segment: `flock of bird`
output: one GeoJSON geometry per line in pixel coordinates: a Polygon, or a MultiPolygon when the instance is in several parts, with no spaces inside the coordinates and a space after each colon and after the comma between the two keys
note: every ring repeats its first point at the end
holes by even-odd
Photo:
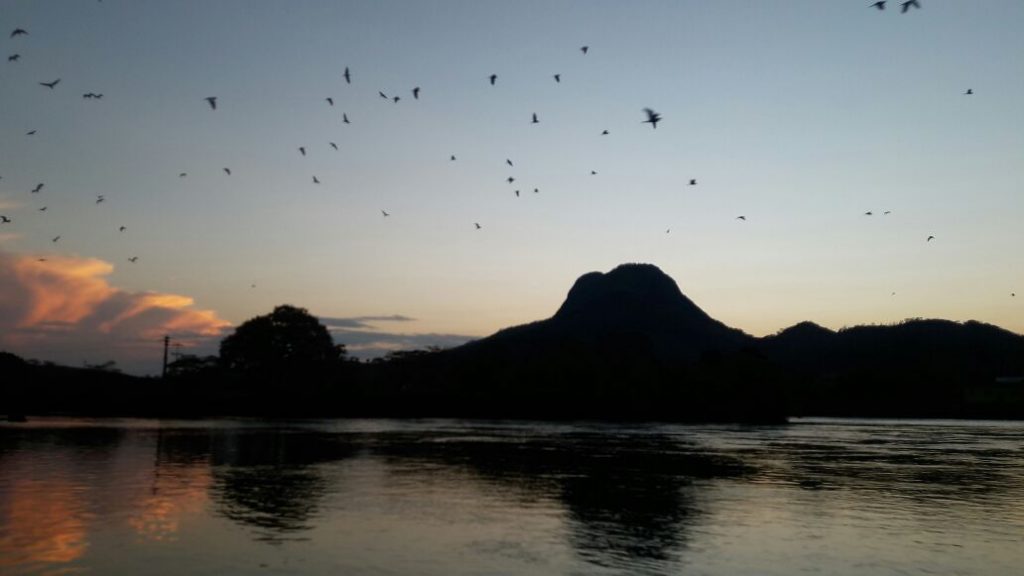
{"type": "MultiPolygon", "coordinates": [[[[652,129],[657,129],[659,123],[663,121],[662,115],[650,107],[641,108],[644,117],[639,124],[650,124],[652,129]]],[[[210,110],[216,112],[221,104],[218,96],[207,96],[202,98],[210,110]]],[[[902,14],[921,7],[919,0],[908,0],[900,4],[902,14]]],[[[61,77],[50,81],[38,81],[39,85],[51,91],[56,90],[61,83],[61,77]]],[[[382,91],[378,91],[378,95],[381,99],[397,104],[402,98],[397,95],[389,95],[382,91]]],[[[352,71],[346,66],[340,75],[348,86],[354,82],[352,71]]],[[[28,31],[22,28],[15,28],[10,34],[11,39],[29,35],[28,31]]],[[[492,73],[485,77],[490,86],[497,86],[499,78],[498,74],[492,73]]],[[[104,94],[95,92],[87,92],[81,95],[85,99],[102,99],[104,94]]],[[[410,91],[413,100],[419,100],[422,92],[421,86],[414,86],[410,91]]],[[[868,6],[881,11],[886,9],[887,0],[880,0],[868,6]]],[[[22,53],[11,53],[6,60],[13,65],[20,61],[22,53]]],[[[29,191],[33,194],[40,194],[46,184],[40,182],[29,191]]],[[[14,219],[7,215],[0,215],[0,224],[12,224],[14,219]]],[[[531,113],[530,124],[540,124],[540,119],[537,113],[531,113]]],[[[589,53],[589,46],[584,45],[578,49],[584,57],[589,53]]],[[[334,107],[336,103],[333,97],[329,96],[324,99],[329,106],[334,107]]],[[[296,149],[302,157],[307,155],[306,146],[300,146],[296,149]]],[[[342,123],[351,124],[348,113],[342,112],[342,123]]],[[[556,83],[562,84],[562,75],[557,73],[552,76],[556,83]]],[[[98,205],[105,202],[105,197],[99,194],[94,202],[98,205]]],[[[311,176],[312,184],[321,184],[320,179],[315,174],[311,176]]],[[[740,214],[734,219],[745,223],[748,216],[740,214]]],[[[510,186],[516,182],[515,176],[508,176],[506,180],[510,186]]],[[[381,215],[385,218],[392,216],[386,209],[380,209],[381,215]]],[[[688,179],[688,186],[697,186],[697,178],[688,179]]],[[[473,222],[474,230],[480,230],[484,227],[478,222],[473,222]]],[[[329,146],[337,152],[339,146],[334,142],[328,142],[329,146]]],[[[127,261],[134,263],[139,260],[139,256],[130,256],[127,261]]],[[[224,167],[223,172],[230,177],[233,171],[228,167],[224,167]]],[[[510,167],[514,167],[513,161],[507,157],[505,163],[510,167]]],[[[124,233],[128,228],[122,225],[117,228],[120,233],[124,233]]],[[[62,235],[57,235],[52,238],[53,243],[60,241],[62,235]]],[[[607,136],[611,133],[606,129],[600,132],[600,136],[607,136]]],[[[36,209],[44,213],[49,207],[44,205],[36,209]]],[[[925,242],[931,242],[936,239],[934,235],[929,235],[925,242]]],[[[967,89],[964,95],[974,95],[973,89],[967,89]]],[[[864,216],[874,216],[874,211],[866,211],[864,216]]],[[[32,137],[37,130],[31,130],[25,134],[32,137]]],[[[187,172],[179,172],[179,178],[187,177],[187,172]]],[[[520,189],[514,189],[515,196],[520,198],[520,189]]],[[[455,162],[458,158],[452,153],[450,161],[455,162]]],[[[532,192],[539,195],[540,189],[535,187],[532,192]]],[[[596,177],[597,171],[591,170],[590,174],[596,177]]],[[[886,210],[882,215],[889,215],[892,211],[886,210]]],[[[667,234],[672,229],[666,229],[667,234]]]]}

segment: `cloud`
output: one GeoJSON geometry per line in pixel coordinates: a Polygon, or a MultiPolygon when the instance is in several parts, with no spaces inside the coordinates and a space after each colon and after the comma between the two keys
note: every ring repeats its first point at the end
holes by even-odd
{"type": "Polygon", "coordinates": [[[114,359],[128,371],[157,372],[160,366],[153,366],[154,351],[159,349],[161,336],[169,334],[178,341],[194,345],[208,343],[231,325],[213,311],[194,308],[194,299],[180,295],[150,292],[128,292],[110,285],[106,278],[113,270],[113,265],[98,259],[51,255],[44,260],[0,251],[0,347],[22,355],[72,364],[86,360],[92,362],[114,359]]]}
{"type": "Polygon", "coordinates": [[[380,331],[374,324],[394,322],[402,323],[415,322],[415,318],[398,314],[388,315],[345,317],[319,317],[320,321],[328,328],[337,343],[344,344],[350,355],[361,358],[369,358],[378,357],[397,350],[421,349],[433,346],[448,348],[460,345],[477,338],[476,336],[434,333],[407,333],[380,331]]]}
{"type": "Polygon", "coordinates": [[[347,317],[342,318],[330,317],[319,317],[319,320],[330,330],[363,329],[371,329],[373,323],[384,322],[411,322],[416,320],[410,317],[395,314],[393,315],[369,316],[347,317]]]}

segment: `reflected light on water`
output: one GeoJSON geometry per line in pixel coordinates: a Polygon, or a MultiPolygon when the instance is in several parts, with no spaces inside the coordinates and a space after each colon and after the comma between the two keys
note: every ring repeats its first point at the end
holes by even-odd
{"type": "Polygon", "coordinates": [[[70,483],[57,480],[38,481],[29,479],[20,479],[10,485],[8,494],[3,498],[4,508],[4,519],[0,527],[0,573],[14,573],[16,567],[29,568],[33,571],[68,564],[82,557],[88,547],[87,528],[89,518],[78,491],[70,483]]]}

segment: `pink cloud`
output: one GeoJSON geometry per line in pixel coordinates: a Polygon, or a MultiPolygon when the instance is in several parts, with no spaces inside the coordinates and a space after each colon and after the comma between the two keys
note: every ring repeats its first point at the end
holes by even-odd
{"type": "Polygon", "coordinates": [[[76,364],[84,360],[97,361],[116,360],[126,368],[143,357],[151,358],[163,334],[169,334],[178,341],[196,344],[218,337],[231,324],[218,316],[215,311],[195,308],[193,299],[186,296],[152,292],[130,292],[111,286],[106,277],[113,271],[113,264],[97,259],[50,255],[43,261],[33,257],[0,251],[0,347],[22,355],[76,364]]]}

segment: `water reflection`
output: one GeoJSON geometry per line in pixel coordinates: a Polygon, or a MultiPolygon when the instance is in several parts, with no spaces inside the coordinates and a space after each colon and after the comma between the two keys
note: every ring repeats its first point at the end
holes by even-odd
{"type": "Polygon", "coordinates": [[[301,538],[300,533],[310,528],[324,497],[332,488],[329,480],[316,465],[339,460],[353,455],[353,447],[340,436],[300,430],[270,429],[221,434],[214,440],[212,456],[213,483],[212,491],[219,513],[232,521],[258,529],[258,538],[272,542],[301,538]]]}

